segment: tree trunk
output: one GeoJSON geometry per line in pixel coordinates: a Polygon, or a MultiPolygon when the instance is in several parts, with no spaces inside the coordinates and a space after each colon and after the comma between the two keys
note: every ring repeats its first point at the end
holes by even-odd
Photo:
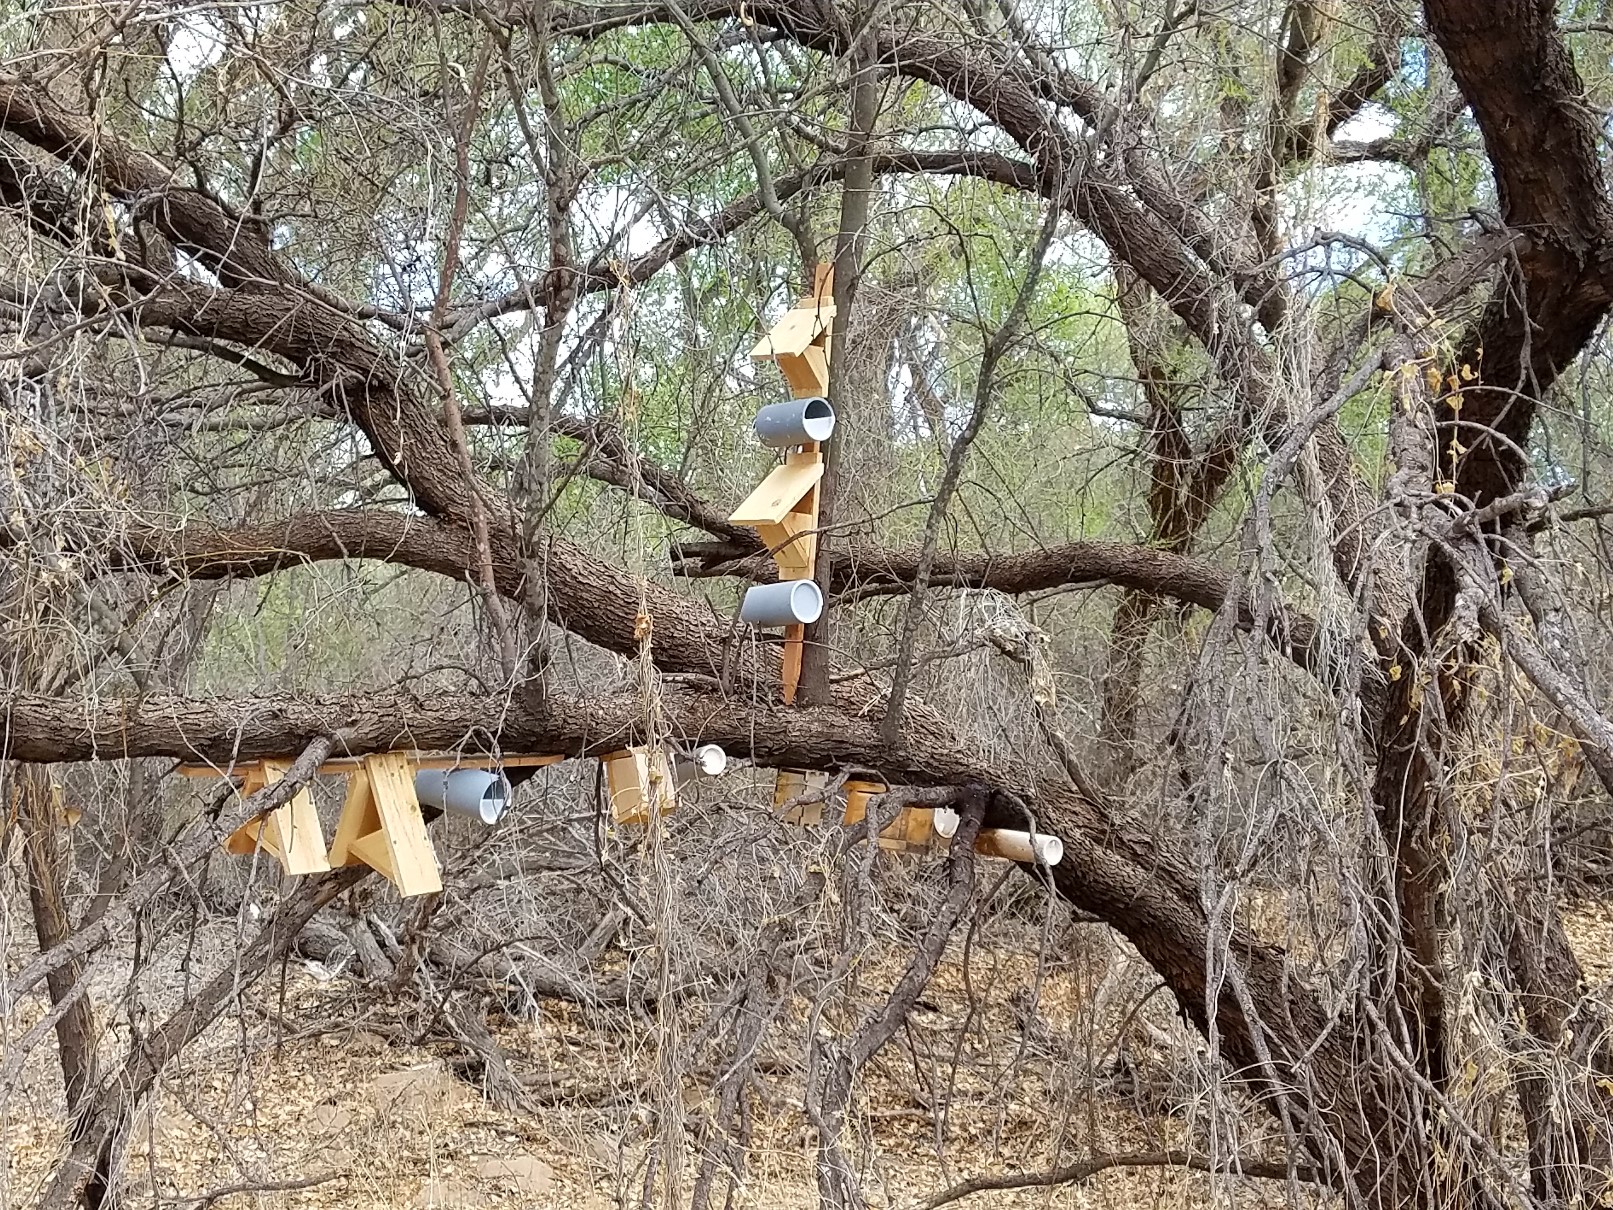
{"type": "MultiPolygon", "coordinates": [[[[71,866],[70,850],[65,834],[68,825],[47,769],[36,765],[13,764],[13,792],[17,817],[23,836],[29,895],[38,946],[43,953],[69,938],[73,930],[67,903],[71,866]]],[[[82,1123],[82,1114],[96,1078],[96,1034],[91,999],[78,988],[84,972],[82,961],[75,959],[49,972],[46,979],[49,1000],[55,1008],[77,995],[55,1026],[70,1132],[75,1138],[82,1123]]]]}

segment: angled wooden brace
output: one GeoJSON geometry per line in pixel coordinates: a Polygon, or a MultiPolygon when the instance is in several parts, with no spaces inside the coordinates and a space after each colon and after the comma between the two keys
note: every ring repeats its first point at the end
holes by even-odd
{"type": "Polygon", "coordinates": [[[331,853],[331,863],[337,867],[366,864],[393,882],[403,898],[442,890],[440,871],[414,788],[414,761],[404,753],[367,755],[349,777],[347,794],[331,853]]]}
{"type": "MultiPolygon", "coordinates": [[[[331,869],[317,812],[305,785],[286,804],[241,826],[225,842],[225,850],[234,854],[249,854],[260,847],[276,857],[287,874],[297,875],[323,872],[331,869]]],[[[267,784],[282,779],[291,762],[264,760],[247,770],[241,794],[245,798],[267,784]]]]}

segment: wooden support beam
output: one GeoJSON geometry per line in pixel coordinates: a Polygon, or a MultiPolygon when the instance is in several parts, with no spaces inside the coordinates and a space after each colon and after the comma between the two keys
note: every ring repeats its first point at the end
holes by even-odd
{"type": "Polygon", "coordinates": [[[404,753],[388,753],[362,757],[362,765],[349,775],[347,796],[332,850],[332,861],[339,866],[365,864],[383,874],[406,897],[441,891],[441,874],[414,789],[414,762],[404,753]]]}
{"type": "Polygon", "coordinates": [[[776,772],[774,799],[774,808],[783,812],[781,816],[784,822],[802,826],[814,826],[823,822],[824,800],[790,806],[786,805],[810,792],[823,790],[828,784],[828,774],[818,771],[781,769],[776,772]]]}
{"type": "Polygon", "coordinates": [[[809,493],[813,492],[825,472],[821,453],[810,457],[798,458],[794,455],[782,465],[774,468],[763,481],[728,517],[735,524],[758,527],[784,525],[809,493]]]}
{"type": "MultiPolygon", "coordinates": [[[[407,757],[416,769],[430,769],[544,767],[568,759],[564,754],[507,754],[499,756],[473,753],[424,753],[413,750],[398,750],[395,754],[407,757]]],[[[184,776],[196,777],[242,776],[251,778],[258,762],[236,766],[232,771],[207,765],[181,765],[175,771],[184,776]]],[[[333,757],[319,766],[318,773],[324,775],[346,774],[363,766],[364,756],[333,757]]]]}
{"type": "MultiPolygon", "coordinates": [[[[249,820],[224,841],[225,850],[234,854],[248,854],[260,847],[275,856],[287,874],[296,875],[324,872],[331,869],[318,816],[308,789],[304,786],[285,804],[268,814],[249,820]]],[[[245,771],[245,780],[240,792],[243,798],[284,776],[291,762],[265,760],[245,771]]]]}
{"type": "Polygon", "coordinates": [[[785,627],[785,640],[782,659],[782,697],[785,705],[793,705],[799,689],[803,661],[805,625],[797,624],[785,627]]]}
{"type": "Polygon", "coordinates": [[[648,824],[653,807],[659,815],[669,812],[675,808],[675,790],[670,761],[664,748],[635,747],[603,756],[614,824],[648,824]]]}

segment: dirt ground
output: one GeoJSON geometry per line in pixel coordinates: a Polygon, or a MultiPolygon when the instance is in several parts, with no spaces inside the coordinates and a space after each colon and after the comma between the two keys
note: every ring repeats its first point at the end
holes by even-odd
{"type": "MultiPolygon", "coordinates": [[[[652,1120],[682,1117],[686,1196],[695,1176],[711,1073],[687,1073],[679,1082],[677,1112],[652,1117],[646,1106],[668,1104],[653,1021],[602,1023],[569,1005],[547,1001],[538,1021],[491,1020],[513,1070],[534,1085],[533,1103],[523,1109],[496,1105],[442,1046],[415,1046],[411,1009],[303,961],[252,991],[243,1012],[220,1023],[166,1073],[162,1093],[142,1114],[126,1157],[128,1206],[423,1208],[445,1206],[611,1209],[644,1205],[644,1171],[652,1120]]],[[[1095,995],[1090,972],[1046,970],[1028,956],[994,957],[988,969],[945,965],[906,1032],[877,1059],[857,1097],[853,1122],[872,1206],[907,1207],[968,1176],[1038,1170],[1096,1153],[1153,1150],[1185,1143],[1193,1111],[1172,1100],[1176,1091],[1140,1050],[1129,1078],[1095,1086],[1072,1070],[1092,1071],[1090,1058],[1071,1059],[1068,1040],[1085,1035],[1095,995]],[[938,1081],[955,1089],[943,1130],[927,1106],[938,1081]],[[1041,989],[1029,1021],[1022,1010],[1035,981],[1041,989]],[[969,1014],[987,1027],[959,1041],[969,1014]]],[[[746,1173],[733,1207],[814,1206],[812,1136],[802,1112],[799,1055],[776,1055],[763,1060],[746,1173]]],[[[1109,1171],[1080,1186],[979,1194],[960,1204],[977,1207],[1202,1206],[1227,1202],[1207,1177],[1175,1169],[1109,1171]]],[[[5,1168],[0,1210],[32,1205],[65,1145],[52,1063],[30,1062],[31,1082],[4,1110],[5,1168]]],[[[1597,906],[1574,914],[1569,929],[1595,980],[1613,979],[1613,911],[1597,906]]],[[[1236,1201],[1243,1205],[1281,1205],[1289,1190],[1271,1183],[1237,1182],[1236,1201]]],[[[11,1038],[40,1015],[42,1005],[26,1004],[7,1022],[11,1038]]],[[[1125,950],[1104,939],[1111,983],[1125,950]]],[[[1172,1024],[1162,1012],[1151,1027],[1156,1041],[1172,1024]]]]}

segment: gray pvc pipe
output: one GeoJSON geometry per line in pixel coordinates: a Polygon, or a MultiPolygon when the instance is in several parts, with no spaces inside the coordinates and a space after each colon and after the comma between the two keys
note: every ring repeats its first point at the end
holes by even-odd
{"type": "Polygon", "coordinates": [[[813,580],[793,580],[753,586],[746,593],[741,609],[741,620],[758,628],[775,628],[815,622],[823,611],[823,595],[813,580]]]}
{"type": "Polygon", "coordinates": [[[763,445],[778,448],[798,446],[827,440],[833,433],[835,425],[835,413],[828,400],[821,397],[803,397],[765,406],[758,411],[754,423],[755,434],[763,445]]]}
{"type": "Polygon", "coordinates": [[[421,804],[469,816],[489,826],[498,822],[509,806],[512,789],[503,775],[479,769],[466,768],[453,770],[423,769],[417,772],[415,778],[416,797],[421,804]]]}

